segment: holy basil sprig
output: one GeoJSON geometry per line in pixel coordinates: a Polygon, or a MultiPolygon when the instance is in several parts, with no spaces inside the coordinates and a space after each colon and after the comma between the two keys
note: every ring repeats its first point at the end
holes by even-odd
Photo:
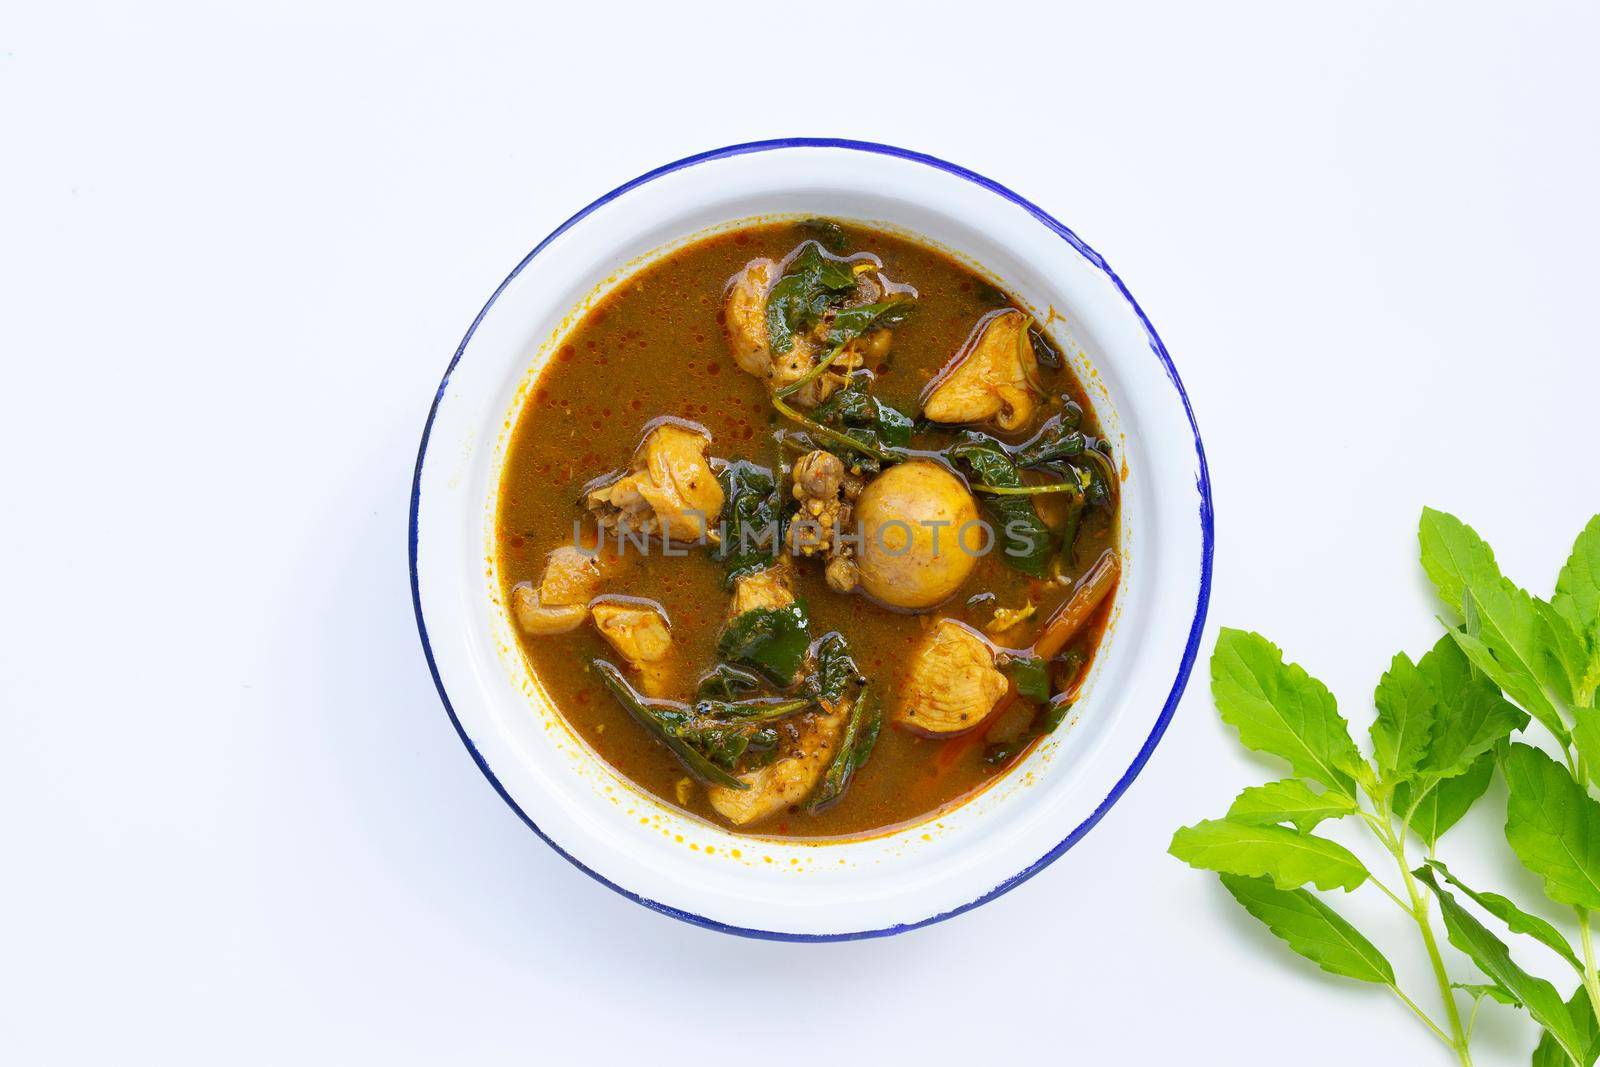
{"type": "Polygon", "coordinates": [[[863,444],[886,450],[903,449],[910,445],[914,424],[908,416],[876,398],[870,391],[873,375],[864,371],[852,375],[844,386],[811,412],[811,417],[819,423],[839,430],[863,444]]]}
{"type": "Polygon", "coordinates": [[[590,664],[610,693],[635,720],[674,754],[689,772],[704,783],[743,790],[750,787],[735,776],[737,768],[759,767],[776,756],[780,737],[773,724],[812,708],[814,700],[810,695],[796,698],[761,698],[737,701],[702,698],[689,707],[673,701],[650,700],[638,692],[615,665],[598,658],[590,664]]]}
{"type": "Polygon", "coordinates": [[[1593,1064],[1600,1049],[1599,989],[1589,916],[1600,908],[1600,805],[1592,794],[1600,768],[1600,716],[1594,705],[1600,682],[1600,515],[1582,533],[1549,602],[1523,591],[1501,575],[1490,548],[1465,523],[1428,509],[1419,528],[1423,566],[1455,618],[1444,638],[1417,660],[1397,654],[1375,690],[1370,755],[1359,750],[1329,690],[1260,635],[1225,629],[1210,662],[1216,708],[1247,748],[1284,759],[1290,776],[1242,791],[1224,816],[1179,830],[1170,843],[1173,856],[1219,874],[1227,891],[1289,947],[1331,973],[1388,988],[1466,1065],[1475,1016],[1485,1001],[1521,1007],[1543,1030],[1534,1065],[1593,1064]],[[1498,766],[1510,789],[1505,833],[1515,855],[1541,879],[1551,900],[1575,909],[1581,953],[1555,925],[1500,894],[1470,888],[1436,859],[1439,841],[1485,793],[1498,766]],[[1439,1022],[1401,990],[1388,959],[1366,936],[1313,892],[1374,886],[1414,922],[1438,987],[1445,1018],[1439,1022]],[[1565,999],[1552,984],[1523,970],[1504,941],[1468,907],[1468,901],[1508,931],[1553,953],[1574,971],[1580,987],[1565,999]],[[1395,864],[1399,888],[1384,884],[1348,847],[1314,831],[1320,824],[1356,820],[1395,864]],[[1431,916],[1437,906],[1449,940],[1480,972],[1475,981],[1452,981],[1431,916]],[[1511,738],[1536,720],[1546,727],[1563,759],[1511,738]],[[1412,861],[1416,841],[1425,855],[1420,867],[1412,861]]]}
{"type": "MultiPolygon", "coordinates": [[[[1032,577],[1043,578],[1048,574],[1054,539],[1029,497],[1020,493],[991,492],[982,494],[982,504],[990,520],[1003,535],[1007,547],[1002,558],[1008,565],[1032,577]]],[[[996,490],[1021,489],[1024,485],[1017,465],[1001,442],[975,431],[964,431],[946,450],[945,454],[970,472],[972,484],[996,490]]]]}
{"type": "Polygon", "coordinates": [[[816,241],[806,241],[790,261],[787,271],[772,287],[766,303],[766,321],[770,346],[775,353],[786,353],[793,347],[795,335],[816,325],[839,294],[853,291],[857,285],[857,277],[849,262],[827,255],[816,241]]]}
{"type": "MultiPolygon", "coordinates": [[[[1510,847],[1524,867],[1541,879],[1549,900],[1573,909],[1583,951],[1578,969],[1585,995],[1570,1002],[1600,1007],[1600,972],[1593,944],[1592,919],[1600,907],[1600,804],[1593,796],[1600,779],[1600,580],[1600,514],[1594,517],[1578,537],[1548,601],[1528,592],[1502,574],[1491,547],[1469,526],[1448,513],[1426,509],[1418,528],[1423,567],[1450,613],[1448,636],[1474,672],[1492,681],[1510,702],[1539,722],[1554,743],[1559,760],[1528,744],[1512,744],[1498,763],[1509,790],[1505,832],[1510,847]]],[[[1566,1049],[1566,1039],[1550,1021],[1534,1013],[1550,1041],[1566,1049]]],[[[1584,1063],[1594,1063],[1598,1049],[1591,1043],[1584,1063]]],[[[1585,1024],[1591,1032],[1600,1026],[1592,1011],[1585,1024]]]]}
{"type": "Polygon", "coordinates": [[[1219,873],[1229,893],[1290,947],[1332,973],[1386,987],[1468,1064],[1468,1032],[1444,964],[1426,901],[1407,854],[1408,811],[1395,811],[1395,790],[1431,791],[1462,772],[1461,750],[1479,754],[1503,742],[1518,722],[1509,715],[1483,715],[1462,745],[1441,742],[1440,718],[1455,719],[1462,695],[1430,686],[1429,679],[1457,675],[1436,659],[1453,655],[1454,645],[1444,641],[1417,664],[1400,655],[1377,687],[1372,758],[1361,755],[1329,690],[1259,635],[1226,628],[1220,635],[1211,663],[1213,697],[1224,721],[1236,729],[1245,747],[1286,760],[1291,776],[1243,791],[1223,817],[1178,830],[1169,849],[1179,860],[1219,873]],[[1445,1021],[1439,1024],[1401,989],[1386,956],[1332,906],[1316,897],[1310,889],[1352,891],[1365,885],[1374,885],[1416,924],[1444,1001],[1445,1021]],[[1373,876],[1363,861],[1344,845],[1311,831],[1319,824],[1357,816],[1396,865],[1401,884],[1397,891],[1373,876]]]}
{"type": "Polygon", "coordinates": [[[750,788],[732,773],[724,739],[699,733],[690,715],[681,708],[649,701],[636,691],[617,667],[607,661],[596,659],[590,664],[603,683],[630,716],[672,752],[686,770],[704,783],[742,790],[750,788]]]}

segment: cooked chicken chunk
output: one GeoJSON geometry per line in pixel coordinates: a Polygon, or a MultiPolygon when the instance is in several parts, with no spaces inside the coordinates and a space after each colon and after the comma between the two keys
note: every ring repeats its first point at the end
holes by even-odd
{"type": "Polygon", "coordinates": [[[792,467],[792,494],[800,506],[788,529],[788,539],[791,550],[800,555],[816,555],[825,553],[832,547],[834,528],[843,529],[851,507],[842,497],[841,491],[845,478],[844,463],[836,456],[821,449],[803,454],[792,467]]]}
{"type": "Polygon", "coordinates": [[[585,550],[575,545],[564,545],[549,553],[539,588],[540,601],[547,606],[565,606],[588,603],[598,592],[608,572],[615,565],[615,559],[599,550],[585,550]]]}
{"type": "Polygon", "coordinates": [[[843,546],[839,553],[830,557],[824,569],[824,577],[829,587],[837,592],[846,593],[852,592],[860,585],[860,574],[859,563],[847,546],[843,546]]]}
{"type": "Polygon", "coordinates": [[[823,450],[815,450],[800,457],[793,466],[792,473],[796,498],[822,500],[836,497],[844,482],[846,474],[843,462],[838,456],[823,450]]]}
{"type": "Polygon", "coordinates": [[[779,266],[770,259],[759,258],[749,262],[729,283],[724,302],[724,329],[735,360],[741,369],[764,380],[771,380],[773,364],[765,315],[768,292],[779,276],[779,266]]]}
{"type": "Polygon", "coordinates": [[[788,526],[786,537],[791,553],[803,556],[827,555],[828,559],[825,575],[830,587],[840,592],[850,592],[857,586],[858,573],[854,558],[852,518],[854,506],[864,487],[862,477],[849,471],[837,456],[822,450],[816,450],[799,457],[792,470],[792,495],[801,505],[788,526]]]}
{"type": "Polygon", "coordinates": [[[660,607],[651,601],[618,598],[595,601],[590,609],[596,629],[622,656],[639,675],[641,689],[650,696],[661,695],[667,678],[666,662],[672,648],[672,640],[666,616],[660,607]]]}
{"type": "Polygon", "coordinates": [[[749,611],[760,609],[778,609],[793,604],[792,573],[786,561],[780,562],[763,570],[736,578],[734,592],[728,614],[730,620],[749,611]]]}
{"type": "Polygon", "coordinates": [[[738,775],[750,788],[742,790],[721,786],[708,786],[708,799],[715,810],[737,826],[748,825],[804,801],[819,783],[835,753],[849,715],[851,702],[844,701],[837,705],[824,704],[821,710],[805,717],[797,723],[794,734],[783,755],[764,767],[738,775]]]}
{"type": "Polygon", "coordinates": [[[707,535],[715,540],[715,527],[724,502],[724,493],[708,462],[710,435],[701,428],[671,421],[659,423],[649,432],[635,454],[630,471],[589,492],[587,502],[602,529],[615,528],[626,533],[664,536],[673,540],[692,541],[707,535]]]}
{"type": "Polygon", "coordinates": [[[1027,330],[1028,318],[1013,308],[992,315],[979,325],[976,339],[971,339],[945,372],[931,384],[923,402],[924,416],[939,423],[979,423],[991,420],[1002,430],[1016,430],[1029,423],[1037,407],[1037,365],[1027,330]]]}
{"type": "Polygon", "coordinates": [[[510,595],[512,612],[522,630],[531,635],[541,636],[568,632],[580,626],[588,615],[587,604],[576,604],[559,606],[542,604],[540,591],[530,582],[519,582],[511,588],[510,595]]]}
{"type": "Polygon", "coordinates": [[[512,608],[519,625],[529,634],[542,635],[568,632],[580,625],[588,615],[588,603],[598,593],[606,575],[615,562],[614,558],[597,551],[585,552],[573,544],[555,549],[548,555],[544,572],[537,587],[527,582],[518,583],[511,591],[512,608]]]}
{"type": "Polygon", "coordinates": [[[995,652],[979,634],[947,617],[939,621],[914,658],[895,721],[913,731],[932,736],[950,736],[975,727],[983,721],[1010,687],[1006,676],[995,667],[995,652]]]}

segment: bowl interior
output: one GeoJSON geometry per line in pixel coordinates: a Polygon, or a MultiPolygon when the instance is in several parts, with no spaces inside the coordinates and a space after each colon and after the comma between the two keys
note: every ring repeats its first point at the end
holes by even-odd
{"type": "Polygon", "coordinates": [[[440,688],[469,748],[509,802],[555,846],[598,877],[645,903],[703,923],[776,936],[842,937],[918,924],[971,905],[1027,876],[1087,831],[1136,773],[1165,723],[1192,661],[1208,576],[1209,545],[1203,459],[1177,379],[1143,317],[1099,258],[1007,194],[953,169],[854,146],[753,146],[657,172],[594,204],[530,255],[480,314],[441,390],[419,462],[412,548],[419,619],[440,688]],[[578,316],[641,265],[715,229],[786,215],[837,217],[918,237],[973,265],[1030,305],[1075,365],[1124,469],[1121,542],[1125,567],[1113,618],[1087,686],[1067,723],[1002,779],[966,803],[931,820],[863,840],[817,843],[736,835],[662,805],[615,773],[570,732],[522,657],[499,597],[492,561],[495,497],[509,433],[526,391],[578,316]]]}

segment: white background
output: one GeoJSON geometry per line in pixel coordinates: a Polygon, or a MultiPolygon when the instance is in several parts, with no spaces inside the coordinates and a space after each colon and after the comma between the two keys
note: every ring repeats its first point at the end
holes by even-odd
{"type": "MultiPolygon", "coordinates": [[[[0,472],[0,1058],[10,1063],[913,1062],[1448,1064],[1452,1059],[1384,992],[1323,977],[1250,924],[1214,882],[1163,854],[1175,826],[1220,813],[1236,790],[1275,771],[1242,753],[1211,710],[1202,666],[1165,740],[1134,788],[1078,847],[1021,889],[955,921],[894,939],[813,947],[743,941],[672,922],[608,893],[542,845],[482,780],[440,709],[416,639],[406,578],[404,525],[417,439],[442,368],[489,291],[539,238],[598,194],[653,166],[708,147],[767,136],[821,134],[892,141],[970,166],[1037,200],[1107,256],[1154,319],[1185,378],[1211,458],[1219,527],[1212,625],[1261,629],[1331,684],[1364,730],[1372,685],[1394,651],[1431,645],[1436,608],[1415,564],[1414,522],[1424,502],[1458,511],[1491,539],[1508,571],[1546,593],[1577,529],[1599,505],[1595,309],[1600,233],[1594,5],[1375,4],[898,4],[576,4],[267,6],[7,4],[0,16],[0,472]]],[[[1456,867],[1529,900],[1538,890],[1501,860],[1499,786],[1443,850],[1456,867]]],[[[1351,901],[1419,1001],[1438,1004],[1402,919],[1351,901]]],[[[1528,1023],[1497,1007],[1483,1021],[1479,1064],[1526,1063],[1528,1023]]]]}

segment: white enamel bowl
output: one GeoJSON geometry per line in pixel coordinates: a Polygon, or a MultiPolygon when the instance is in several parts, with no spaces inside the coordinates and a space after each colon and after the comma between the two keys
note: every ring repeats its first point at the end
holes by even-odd
{"type": "Polygon", "coordinates": [[[791,140],[734,146],[664,166],[598,199],[541,242],[490,297],[448,367],[427,422],[417,462],[410,525],[411,576],[419,630],[442,699],[471,755],[506,802],[552,847],[602,883],[653,909],[708,927],[752,936],[804,940],[886,935],[947,918],[1009,890],[1058,857],[1094,825],[1135,778],[1162,734],[1188,678],[1204,619],[1211,575],[1211,509],[1204,454],[1177,372],[1145,315],[1102,258],[1046,213],[988,179],[933,158],[885,146],[828,140],[791,140]],[[1124,573],[1106,641],[1070,720],[996,785],[938,818],[867,840],[814,844],[738,836],[668,808],[629,785],[569,732],[517,651],[490,562],[495,497],[508,432],[522,395],[578,312],[645,261],[739,219],[817,215],[868,222],[918,235],[978,266],[1044,316],[1055,309],[1051,331],[1077,365],[1125,471],[1122,506],[1124,573]]]}

